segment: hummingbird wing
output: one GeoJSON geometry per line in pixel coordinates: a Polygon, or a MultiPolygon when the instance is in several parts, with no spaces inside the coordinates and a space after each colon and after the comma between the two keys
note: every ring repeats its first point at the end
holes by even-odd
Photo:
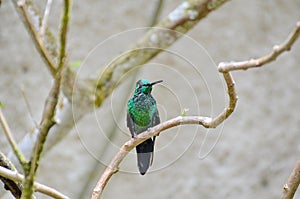
{"type": "MultiPolygon", "coordinates": [[[[159,114],[157,109],[155,113],[153,116],[152,123],[152,127],[158,125],[160,123],[160,119],[159,114]]],[[[156,136],[154,136],[153,139],[153,146],[155,144],[155,140],[156,136]]]]}
{"type": "MultiPolygon", "coordinates": [[[[137,146],[136,147],[137,157],[138,167],[141,174],[144,175],[152,163],[153,159],[153,142],[151,138],[149,138],[149,139],[142,143],[137,146]]],[[[129,129],[133,138],[134,137],[138,134],[136,134],[134,126],[134,122],[129,112],[127,114],[127,126],[129,129]]]]}
{"type": "Polygon", "coordinates": [[[135,137],[136,135],[134,128],[134,123],[132,118],[129,112],[127,112],[127,126],[129,129],[132,137],[135,137]]]}
{"type": "MultiPolygon", "coordinates": [[[[159,124],[160,123],[160,119],[159,114],[157,108],[156,111],[153,116],[152,122],[152,126],[155,126],[159,124]]],[[[153,152],[151,158],[150,164],[151,166],[153,161],[154,155],[154,148],[156,137],[155,135],[153,138],[153,152]]]]}
{"type": "Polygon", "coordinates": [[[153,126],[155,126],[159,124],[160,123],[160,119],[159,114],[157,109],[153,116],[152,125],[153,126]]]}

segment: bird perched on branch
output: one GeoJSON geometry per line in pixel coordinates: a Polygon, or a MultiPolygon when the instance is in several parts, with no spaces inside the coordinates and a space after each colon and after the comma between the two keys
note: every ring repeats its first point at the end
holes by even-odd
{"type": "MultiPolygon", "coordinates": [[[[162,82],[162,80],[157,81],[150,83],[149,80],[144,79],[137,81],[133,97],[128,101],[127,112],[127,126],[131,132],[132,138],[152,127],[160,123],[159,114],[157,108],[156,101],[151,94],[152,88],[155,84],[162,82]]],[[[138,168],[141,175],[144,175],[147,171],[149,167],[152,163],[155,140],[155,136],[152,138],[154,139],[150,138],[145,141],[137,146],[136,147],[138,168]]]]}

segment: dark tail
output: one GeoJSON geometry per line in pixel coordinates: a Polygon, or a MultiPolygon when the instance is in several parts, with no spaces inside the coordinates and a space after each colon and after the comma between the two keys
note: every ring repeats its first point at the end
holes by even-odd
{"type": "Polygon", "coordinates": [[[152,162],[154,147],[154,143],[150,137],[149,139],[145,141],[137,146],[136,145],[137,157],[138,167],[141,175],[144,175],[147,171],[152,162]]]}

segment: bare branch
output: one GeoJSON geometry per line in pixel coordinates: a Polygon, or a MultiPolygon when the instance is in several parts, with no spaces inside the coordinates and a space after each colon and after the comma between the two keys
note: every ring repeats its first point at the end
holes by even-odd
{"type": "Polygon", "coordinates": [[[123,74],[137,66],[143,65],[153,58],[162,51],[170,46],[185,33],[192,29],[199,21],[205,17],[212,11],[220,6],[229,0],[188,0],[190,1],[185,1],[176,8],[163,20],[155,27],[150,29],[134,46],[121,56],[111,62],[107,68],[100,75],[97,87],[95,105],[99,107],[106,98],[112,92],[123,75],[123,74]]]}
{"type": "Polygon", "coordinates": [[[44,13],[42,21],[41,26],[39,33],[40,37],[43,37],[45,33],[48,21],[50,11],[52,4],[52,0],[47,0],[47,2],[44,13]]]}
{"type": "Polygon", "coordinates": [[[223,112],[220,113],[217,117],[213,119],[207,127],[210,128],[215,128],[231,115],[234,110],[235,109],[238,98],[235,88],[235,83],[230,73],[225,72],[223,75],[227,86],[229,98],[229,103],[228,107],[225,108],[223,112]]]}
{"type": "Polygon", "coordinates": [[[54,63],[46,48],[45,47],[43,42],[31,20],[28,13],[27,8],[25,1],[22,1],[12,0],[15,7],[18,12],[19,15],[24,23],[25,26],[28,30],[33,40],[36,47],[36,48],[45,62],[48,68],[52,75],[53,76],[55,76],[56,72],[55,64],[54,63]]]}
{"type": "MultiPolygon", "coordinates": [[[[70,198],[66,196],[53,188],[47,186],[39,183],[35,181],[34,185],[33,185],[36,192],[39,192],[57,199],[68,199],[70,198]]],[[[8,169],[1,167],[0,168],[0,176],[2,176],[13,181],[18,182],[23,182],[25,178],[24,177],[24,176],[20,174],[16,171],[12,171],[8,169]]]]}
{"type": "Polygon", "coordinates": [[[161,11],[163,7],[163,2],[164,4],[163,0],[158,0],[156,3],[154,13],[149,26],[152,27],[156,24],[161,13],[161,11]]]}
{"type": "Polygon", "coordinates": [[[296,164],[291,173],[288,179],[287,184],[285,184],[283,188],[283,192],[281,198],[282,199],[291,199],[293,198],[296,191],[299,185],[300,181],[300,159],[299,159],[296,164]]]}
{"type": "Polygon", "coordinates": [[[13,137],[9,127],[5,118],[2,112],[1,107],[0,110],[0,122],[1,124],[5,134],[14,152],[14,153],[18,159],[19,163],[24,167],[27,163],[27,161],[23,154],[22,153],[19,149],[13,137]]]}
{"type": "MultiPolygon", "coordinates": [[[[80,79],[78,81],[76,78],[76,74],[68,67],[64,67],[62,74],[61,88],[64,95],[60,97],[55,113],[55,121],[60,124],[52,127],[47,138],[43,152],[44,153],[48,152],[51,148],[61,141],[71,130],[74,126],[76,120],[77,123],[85,115],[93,110],[94,97],[94,93],[93,89],[96,85],[96,81],[93,82],[80,79]],[[73,106],[77,107],[76,108],[76,114],[74,114],[73,106]]],[[[29,131],[18,143],[19,148],[27,159],[30,159],[30,157],[39,134],[39,130],[37,126],[33,129],[29,131]]],[[[11,150],[8,155],[8,156],[13,163],[18,167],[16,159],[13,152],[11,150]]]]}
{"type": "Polygon", "coordinates": [[[161,133],[165,130],[179,125],[188,124],[197,124],[202,125],[206,127],[208,127],[212,121],[211,118],[206,117],[194,116],[189,116],[181,117],[183,116],[178,116],[178,117],[171,119],[160,124],[142,133],[126,142],[120,149],[118,153],[116,154],[107,167],[98,181],[96,186],[93,191],[92,199],[99,199],[107,183],[113,174],[117,172],[118,170],[119,165],[126,156],[128,153],[130,151],[139,144],[151,137],[152,137],[161,133]]]}
{"type": "MultiPolygon", "coordinates": [[[[17,199],[18,199],[21,197],[22,191],[22,184],[14,181],[5,177],[0,174],[0,180],[4,183],[4,187],[5,189],[10,191],[13,196],[17,199]]],[[[0,168],[4,168],[8,169],[12,171],[16,171],[15,167],[14,166],[10,161],[4,154],[0,152],[0,168]]]]}
{"type": "Polygon", "coordinates": [[[235,85],[234,81],[230,73],[223,73],[227,85],[229,98],[229,102],[228,107],[214,119],[208,117],[196,116],[179,116],[164,122],[140,134],[136,137],[128,141],[121,147],[119,151],[114,157],[98,181],[96,186],[93,191],[92,199],[99,199],[107,183],[113,174],[118,171],[118,167],[121,162],[128,153],[130,151],[139,144],[150,138],[159,134],[165,130],[179,125],[190,124],[195,124],[204,126],[206,128],[214,128],[216,127],[231,115],[235,108],[236,107],[237,97],[234,85],[235,85]]]}
{"type": "Polygon", "coordinates": [[[178,116],[178,117],[171,119],[160,124],[142,133],[126,142],[120,149],[119,151],[114,157],[103,173],[96,185],[93,192],[92,199],[99,199],[107,183],[113,174],[117,172],[118,171],[118,167],[122,160],[125,158],[129,151],[130,151],[139,144],[143,142],[151,137],[155,136],[161,133],[165,130],[179,125],[190,124],[196,124],[201,125],[207,128],[212,125],[212,119],[208,117],[194,116],[178,116]]]}
{"type": "Polygon", "coordinates": [[[22,195],[22,198],[27,199],[31,198],[34,190],[33,191],[33,186],[36,173],[39,163],[39,162],[46,138],[50,129],[55,123],[54,118],[55,112],[55,108],[57,104],[58,100],[58,97],[60,89],[60,81],[61,77],[60,73],[58,73],[53,86],[46,101],[40,125],[38,129],[39,131],[38,137],[36,142],[30,159],[30,163],[29,167],[25,167],[24,169],[26,178],[22,195]]]}
{"type": "Polygon", "coordinates": [[[284,42],[280,45],[276,45],[273,47],[273,51],[269,54],[264,56],[257,59],[251,59],[246,61],[236,62],[223,62],[219,63],[218,68],[219,72],[227,72],[235,70],[246,70],[250,68],[253,68],[260,67],[275,60],[279,55],[286,51],[290,50],[292,46],[298,38],[300,34],[300,21],[298,21],[296,25],[296,28],[292,31],[288,37],[285,42],[284,42]]]}
{"type": "Polygon", "coordinates": [[[66,56],[66,48],[67,32],[69,23],[71,2],[70,0],[65,0],[64,3],[64,8],[62,17],[61,21],[60,38],[60,48],[58,64],[58,70],[59,70],[63,67],[64,63],[64,60],[66,56]]]}

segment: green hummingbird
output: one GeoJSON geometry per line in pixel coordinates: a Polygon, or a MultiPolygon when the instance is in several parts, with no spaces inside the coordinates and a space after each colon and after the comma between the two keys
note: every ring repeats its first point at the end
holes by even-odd
{"type": "MultiPolygon", "coordinates": [[[[152,86],[158,83],[162,82],[162,80],[157,81],[150,83],[149,80],[143,79],[138,81],[137,81],[134,93],[132,98],[128,101],[127,110],[127,126],[129,129],[133,138],[139,134],[145,131],[149,128],[154,126],[160,123],[159,114],[157,108],[156,101],[151,94],[152,86]]],[[[150,138],[137,146],[136,147],[138,168],[141,175],[144,175],[147,171],[149,167],[152,163],[155,140],[155,135],[152,139],[150,138]]]]}

